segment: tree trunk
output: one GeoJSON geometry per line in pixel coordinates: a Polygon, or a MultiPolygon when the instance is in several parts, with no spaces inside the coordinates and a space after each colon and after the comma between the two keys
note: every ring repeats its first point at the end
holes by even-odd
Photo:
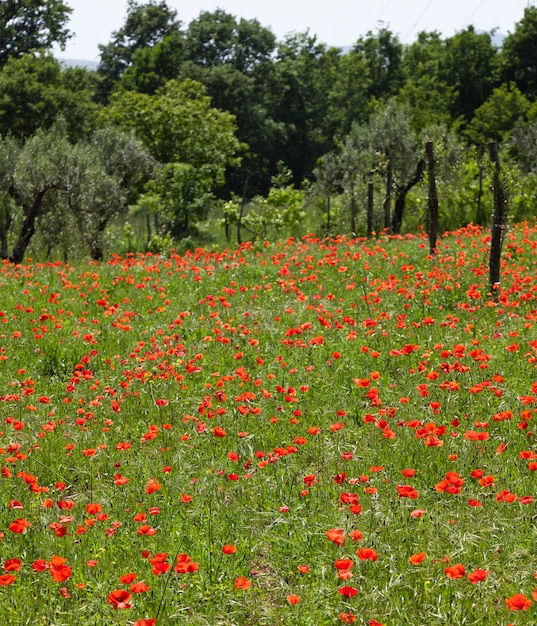
{"type": "Polygon", "coordinates": [[[396,190],[396,196],[394,212],[391,224],[391,231],[395,234],[399,234],[402,222],[407,194],[412,188],[422,180],[425,167],[425,161],[421,158],[417,166],[415,174],[406,184],[398,186],[396,190]]]}
{"type": "Polygon", "coordinates": [[[391,207],[391,198],[393,186],[393,168],[391,159],[388,157],[386,176],[386,192],[385,197],[383,203],[384,223],[384,227],[387,231],[390,229],[391,207]]]}
{"type": "Polygon", "coordinates": [[[239,247],[242,243],[241,233],[242,221],[243,215],[246,202],[246,197],[249,181],[249,177],[247,177],[245,181],[238,218],[237,223],[237,240],[239,247]]]}
{"type": "Polygon", "coordinates": [[[27,248],[35,232],[35,221],[38,215],[42,202],[47,191],[55,187],[55,185],[51,183],[38,190],[30,207],[26,208],[24,212],[26,216],[24,221],[17,241],[9,258],[12,263],[18,264],[22,262],[27,248]]]}
{"type": "Polygon", "coordinates": [[[494,206],[491,233],[491,241],[489,261],[489,283],[490,289],[496,299],[500,278],[501,252],[507,216],[506,205],[505,191],[501,177],[501,170],[498,152],[498,147],[496,142],[490,142],[488,145],[490,158],[494,166],[493,180],[494,202],[494,206]]]}
{"type": "Polygon", "coordinates": [[[368,183],[368,190],[367,213],[367,237],[371,239],[373,232],[373,220],[374,198],[374,183],[370,180],[368,183]]]}
{"type": "Polygon", "coordinates": [[[356,224],[357,210],[355,193],[354,188],[354,184],[351,189],[351,200],[350,212],[351,224],[350,222],[352,238],[356,236],[356,224]]]}
{"type": "Polygon", "coordinates": [[[428,164],[428,182],[429,186],[428,193],[429,232],[429,247],[430,255],[434,255],[436,250],[438,227],[438,201],[435,174],[435,163],[433,147],[433,141],[426,142],[425,148],[428,164]]]}

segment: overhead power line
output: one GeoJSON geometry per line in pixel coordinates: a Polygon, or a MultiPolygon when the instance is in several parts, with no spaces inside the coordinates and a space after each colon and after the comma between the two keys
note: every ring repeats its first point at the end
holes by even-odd
{"type": "Polygon", "coordinates": [[[416,29],[419,24],[422,20],[433,4],[435,0],[429,0],[429,1],[418,17],[417,19],[407,33],[404,38],[404,40],[408,39],[410,36],[416,29]]]}

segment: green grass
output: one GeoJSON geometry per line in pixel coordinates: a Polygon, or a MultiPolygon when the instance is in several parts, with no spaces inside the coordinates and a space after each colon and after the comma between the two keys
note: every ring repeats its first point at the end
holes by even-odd
{"type": "Polygon", "coordinates": [[[534,624],[537,598],[536,508],[534,419],[537,406],[537,228],[524,223],[512,229],[506,240],[500,290],[495,299],[487,291],[488,236],[476,227],[443,236],[435,259],[427,256],[428,242],[421,236],[362,240],[306,238],[213,253],[198,249],[180,256],[131,255],[100,264],[3,264],[0,275],[0,410],[2,415],[0,498],[0,623],[66,625],[127,624],[250,625],[403,624],[534,624]],[[512,611],[505,601],[518,593],[533,601],[527,611],[512,611]],[[337,546],[325,533],[333,528],[343,531],[346,543],[337,546]],[[465,567],[461,578],[448,578],[445,569],[459,563],[465,567]],[[373,548],[377,560],[360,560],[358,549],[373,548]],[[113,605],[111,594],[119,589],[128,608],[113,605]],[[478,569],[489,574],[474,585],[467,576],[478,569]],[[335,569],[336,560],[352,559],[349,572],[335,569]],[[183,573],[174,570],[179,560],[196,564],[183,573]],[[426,558],[414,566],[408,557],[423,551],[426,558]],[[351,598],[337,592],[347,586],[359,591],[351,598]],[[237,547],[230,555],[222,552],[224,544],[237,547]]]}

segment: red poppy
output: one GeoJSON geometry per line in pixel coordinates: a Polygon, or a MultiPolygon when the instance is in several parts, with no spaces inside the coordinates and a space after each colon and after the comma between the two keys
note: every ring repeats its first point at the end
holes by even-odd
{"type": "Polygon", "coordinates": [[[32,524],[23,518],[19,518],[10,523],[9,528],[13,533],[20,534],[24,533],[28,527],[32,524]]]}
{"type": "Polygon", "coordinates": [[[468,573],[467,577],[469,581],[473,584],[477,584],[479,582],[484,581],[488,576],[490,571],[481,569],[478,568],[472,572],[468,573]]]}
{"type": "Polygon", "coordinates": [[[161,484],[158,483],[154,478],[150,478],[147,483],[145,490],[148,494],[151,494],[161,489],[161,484]]]}
{"type": "Polygon", "coordinates": [[[300,602],[301,598],[300,596],[292,594],[291,594],[287,596],[287,600],[289,604],[293,605],[297,605],[300,602]]]}
{"type": "Polygon", "coordinates": [[[251,585],[252,581],[243,576],[235,578],[234,585],[234,590],[236,590],[240,589],[244,590],[248,589],[251,585]]]}
{"type": "Polygon", "coordinates": [[[378,556],[377,552],[371,548],[359,548],[356,553],[359,559],[363,561],[368,560],[373,562],[377,560],[378,556]]]}
{"type": "Polygon", "coordinates": [[[420,552],[414,554],[410,556],[408,560],[414,565],[418,565],[420,563],[425,559],[427,555],[426,552],[420,552]]]}
{"type": "Polygon", "coordinates": [[[528,611],[533,601],[522,594],[515,594],[509,598],[505,598],[505,602],[508,608],[512,611],[528,611]]]}
{"type": "Polygon", "coordinates": [[[325,534],[328,539],[337,545],[341,546],[345,545],[346,538],[343,530],[339,529],[331,529],[327,531],[326,530],[325,534]]]}
{"type": "Polygon", "coordinates": [[[337,559],[334,563],[334,567],[338,570],[350,570],[354,566],[354,562],[349,558],[343,558],[341,559],[337,559]]]}
{"type": "Polygon", "coordinates": [[[133,582],[136,578],[137,575],[134,573],[128,573],[128,574],[121,575],[119,579],[121,584],[129,584],[133,582]]]}
{"type": "Polygon", "coordinates": [[[16,558],[11,558],[13,559],[8,559],[4,564],[4,569],[6,572],[15,571],[19,571],[23,562],[20,559],[16,558]]]}
{"type": "Polygon", "coordinates": [[[16,579],[16,577],[10,574],[4,574],[0,575],[0,586],[7,586],[12,584],[16,579]]]}
{"type": "Polygon", "coordinates": [[[236,546],[235,546],[231,544],[227,544],[229,545],[224,545],[222,548],[222,552],[227,555],[229,555],[235,553],[237,550],[236,546]]]}
{"type": "Polygon", "coordinates": [[[53,556],[50,562],[47,566],[50,572],[52,577],[55,582],[63,582],[67,580],[71,577],[72,573],[72,567],[67,565],[66,566],[67,559],[62,557],[57,556],[53,556]]]}
{"type": "Polygon", "coordinates": [[[463,564],[458,563],[447,567],[444,571],[446,576],[451,579],[456,579],[461,578],[465,576],[465,568],[463,564]]]}
{"type": "Polygon", "coordinates": [[[338,594],[339,594],[349,599],[353,597],[358,594],[358,590],[353,587],[349,586],[345,586],[338,589],[338,594]]]}
{"type": "Polygon", "coordinates": [[[132,606],[128,601],[132,598],[131,593],[125,590],[122,589],[118,590],[114,590],[108,595],[107,602],[112,605],[114,609],[127,609],[132,606]]]}

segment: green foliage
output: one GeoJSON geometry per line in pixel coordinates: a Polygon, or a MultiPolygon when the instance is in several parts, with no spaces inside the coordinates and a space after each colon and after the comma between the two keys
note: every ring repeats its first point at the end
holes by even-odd
{"type": "MultiPolygon", "coordinates": [[[[138,51],[149,49],[162,43],[167,37],[172,36],[176,37],[180,28],[180,23],[177,19],[176,11],[169,8],[165,1],[150,0],[143,4],[135,0],[128,0],[126,21],[119,30],[112,33],[112,41],[105,45],[100,45],[100,61],[98,72],[101,79],[100,94],[102,101],[106,100],[123,73],[131,66],[138,51]]],[[[174,39],[174,44],[178,40],[174,39]]]]}
{"type": "Polygon", "coordinates": [[[260,239],[264,240],[274,237],[278,238],[282,231],[289,232],[299,226],[306,216],[304,209],[305,199],[305,193],[295,188],[291,182],[292,172],[281,161],[278,165],[278,173],[272,180],[273,185],[266,197],[260,196],[253,197],[243,213],[240,202],[230,201],[224,204],[224,223],[227,229],[232,225],[237,225],[239,229],[245,228],[250,239],[256,240],[260,239]]]}
{"type": "Polygon", "coordinates": [[[502,47],[501,58],[502,75],[505,82],[514,82],[524,94],[533,101],[537,96],[537,78],[535,70],[537,66],[537,6],[528,6],[524,11],[522,19],[516,23],[514,31],[506,37],[502,47]]]}
{"type": "Polygon", "coordinates": [[[149,172],[151,161],[145,149],[131,136],[126,136],[115,128],[98,130],[90,141],[73,144],[69,141],[64,125],[57,124],[49,130],[39,130],[19,148],[10,137],[0,141],[0,239],[3,258],[9,257],[13,262],[21,262],[28,246],[37,230],[43,247],[49,251],[59,246],[64,256],[75,247],[86,246],[94,259],[102,258],[104,232],[110,221],[127,208],[127,196],[135,198],[137,193],[136,187],[149,172]],[[8,240],[13,244],[12,252],[8,252],[8,240]]]}
{"type": "MultiPolygon", "coordinates": [[[[161,228],[164,232],[170,231],[173,235],[179,239],[188,235],[193,227],[197,222],[206,218],[214,198],[211,192],[211,175],[210,168],[197,168],[190,164],[179,162],[165,163],[160,169],[155,180],[150,181],[144,193],[133,210],[137,212],[146,211],[158,214],[161,228]]],[[[157,233],[160,237],[163,233],[157,233]]]]}
{"type": "Polygon", "coordinates": [[[204,168],[216,185],[223,182],[226,167],[235,161],[239,146],[234,134],[235,128],[233,115],[211,108],[211,101],[202,85],[192,80],[170,81],[152,96],[145,94],[129,92],[115,94],[109,106],[105,108],[102,114],[103,120],[113,123],[128,131],[134,131],[136,135],[147,147],[155,159],[162,163],[182,162],[197,168],[204,168]]]}
{"type": "Polygon", "coordinates": [[[0,135],[11,134],[20,139],[28,138],[40,128],[49,129],[60,116],[64,119],[70,136],[73,140],[85,137],[95,128],[96,114],[96,107],[92,100],[93,85],[88,71],[81,68],[64,69],[59,62],[47,53],[32,54],[28,53],[19,58],[10,58],[0,70],[0,135]]]}
{"type": "Polygon", "coordinates": [[[218,8],[215,12],[202,11],[199,16],[189,24],[185,37],[185,57],[198,67],[213,68],[220,65],[228,65],[242,73],[249,75],[255,74],[260,65],[264,65],[274,50],[276,38],[269,28],[263,28],[257,20],[238,19],[218,8]]]}
{"type": "Polygon", "coordinates": [[[56,43],[63,49],[67,40],[71,35],[65,26],[72,10],[66,3],[59,0],[3,0],[0,4],[0,68],[11,58],[18,58],[27,53],[50,48],[56,43]]]}
{"type": "Polygon", "coordinates": [[[452,110],[453,119],[460,119],[463,124],[469,122],[472,118],[476,109],[488,99],[498,79],[498,50],[493,44],[489,33],[477,33],[472,25],[457,33],[445,41],[444,79],[452,86],[456,95],[452,110]]]}
{"type": "Polygon", "coordinates": [[[207,215],[211,200],[217,187],[225,182],[225,173],[228,166],[238,163],[239,143],[235,137],[234,116],[211,107],[211,101],[202,85],[192,80],[170,81],[153,95],[131,92],[117,93],[103,113],[104,118],[124,129],[136,132],[136,136],[142,140],[156,160],[163,164],[155,180],[150,183],[135,209],[138,213],[145,207],[151,207],[151,213],[158,213],[162,217],[164,230],[170,230],[177,237],[185,236],[193,224],[207,215]]]}
{"type": "Polygon", "coordinates": [[[515,85],[504,84],[494,90],[488,100],[476,109],[474,117],[468,126],[465,133],[472,143],[482,146],[489,141],[502,142],[519,122],[523,122],[530,108],[530,102],[515,85]]]}

